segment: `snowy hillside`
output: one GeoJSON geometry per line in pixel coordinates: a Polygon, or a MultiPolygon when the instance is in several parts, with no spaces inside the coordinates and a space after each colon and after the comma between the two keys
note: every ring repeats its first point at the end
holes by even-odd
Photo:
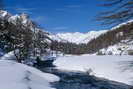
{"type": "MultiPolygon", "coordinates": [[[[108,46],[107,48],[104,48],[98,51],[102,54],[109,55],[133,55],[133,37],[132,32],[133,34],[133,29],[131,29],[133,28],[129,29],[130,31],[128,35],[127,33],[127,36],[125,40],[122,40],[116,44],[108,46]]],[[[125,25],[125,26],[129,24],[133,23],[133,20],[130,20],[130,21],[120,24],[117,26],[112,28],[111,30],[117,30],[121,27],[125,25]]],[[[124,37],[124,32],[120,32],[115,35],[118,36],[118,35],[124,37]]],[[[123,31],[124,29],[126,31],[128,28],[128,26],[126,30],[124,27],[123,31]]]]}
{"type": "Polygon", "coordinates": [[[30,67],[29,67],[25,65],[10,61],[4,60],[0,60],[0,89],[55,89],[50,87],[50,82],[58,81],[60,79],[56,76],[51,74],[45,73],[42,72],[34,68],[30,67]]]}
{"type": "Polygon", "coordinates": [[[99,56],[87,55],[84,55],[80,56],[71,56],[61,57],[57,59],[54,63],[57,67],[59,69],[75,71],[88,71],[90,69],[93,71],[92,74],[99,77],[107,78],[107,79],[116,81],[121,82],[128,84],[132,84],[132,79],[133,75],[132,71],[123,71],[123,68],[125,68],[126,62],[127,61],[132,61],[133,57],[131,56],[99,56]]]}
{"type": "Polygon", "coordinates": [[[91,31],[87,33],[73,32],[75,33],[58,33],[54,35],[51,34],[50,36],[51,38],[60,42],[60,41],[69,42],[70,42],[78,44],[83,43],[87,43],[91,40],[98,37],[100,35],[108,31],[106,30],[102,30],[100,31],[91,31]]]}
{"type": "MultiPolygon", "coordinates": [[[[117,44],[110,46],[106,48],[104,48],[99,51],[101,54],[106,55],[133,55],[133,40],[124,40],[122,41],[117,44]]],[[[96,53],[97,55],[98,53],[99,52],[96,53]]]]}

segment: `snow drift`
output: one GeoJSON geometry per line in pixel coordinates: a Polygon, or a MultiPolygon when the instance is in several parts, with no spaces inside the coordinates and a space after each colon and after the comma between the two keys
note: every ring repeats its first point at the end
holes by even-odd
{"type": "Polygon", "coordinates": [[[60,79],[56,76],[51,74],[45,73],[42,72],[34,68],[26,66],[27,65],[17,63],[12,61],[2,60],[0,60],[0,89],[53,89],[55,88],[51,88],[50,83],[51,82],[57,81],[60,79]]]}

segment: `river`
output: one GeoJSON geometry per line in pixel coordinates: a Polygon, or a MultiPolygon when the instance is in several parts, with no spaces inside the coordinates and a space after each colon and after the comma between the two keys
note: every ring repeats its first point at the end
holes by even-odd
{"type": "Polygon", "coordinates": [[[113,81],[106,79],[97,77],[93,75],[89,75],[88,73],[79,71],[76,71],[72,72],[74,71],[59,70],[55,68],[41,68],[40,70],[44,72],[51,73],[56,75],[60,77],[60,81],[52,83],[51,82],[52,87],[56,88],[57,89],[132,89],[131,86],[123,83],[118,83],[120,82],[113,81]]]}

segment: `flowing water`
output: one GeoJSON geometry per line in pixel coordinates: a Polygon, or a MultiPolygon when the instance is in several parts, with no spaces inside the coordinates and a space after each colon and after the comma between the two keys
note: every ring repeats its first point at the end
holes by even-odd
{"type": "Polygon", "coordinates": [[[121,83],[109,80],[102,78],[96,77],[92,75],[90,75],[87,73],[78,71],[76,72],[61,70],[60,70],[53,68],[42,68],[41,70],[45,72],[54,74],[60,77],[60,81],[52,83],[51,82],[52,87],[53,87],[57,89],[130,89],[131,86],[121,83]]]}

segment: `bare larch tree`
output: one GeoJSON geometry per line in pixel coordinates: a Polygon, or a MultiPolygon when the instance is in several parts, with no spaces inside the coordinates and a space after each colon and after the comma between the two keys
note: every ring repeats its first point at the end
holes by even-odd
{"type": "Polygon", "coordinates": [[[121,23],[132,19],[133,17],[133,0],[104,0],[104,4],[100,5],[106,7],[111,10],[107,11],[105,11],[100,13],[98,16],[97,20],[102,22],[103,25],[117,25],[121,23]]]}

